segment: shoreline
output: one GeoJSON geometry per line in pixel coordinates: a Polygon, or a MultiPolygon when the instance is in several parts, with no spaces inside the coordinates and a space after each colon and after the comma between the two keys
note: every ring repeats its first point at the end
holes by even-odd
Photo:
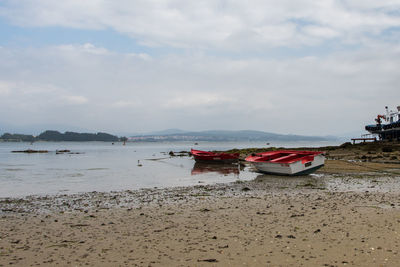
{"type": "Polygon", "coordinates": [[[233,182],[223,183],[188,185],[190,186],[156,187],[127,190],[108,191],[102,192],[98,191],[75,193],[39,194],[16,197],[0,197],[0,215],[6,215],[10,213],[42,213],[69,212],[100,208],[100,209],[123,208],[127,205],[133,206],[150,205],[161,202],[176,202],[176,197],[185,196],[185,202],[192,198],[205,197],[218,197],[222,194],[226,197],[233,197],[242,195],[251,190],[251,194],[256,195],[271,192],[279,194],[290,192],[301,192],[305,190],[318,191],[330,193],[337,193],[354,192],[358,193],[367,192],[393,193],[400,194],[400,176],[400,166],[385,164],[370,164],[363,166],[344,163],[344,166],[351,166],[344,169],[341,162],[337,165],[331,163],[325,166],[314,174],[302,176],[284,176],[259,173],[253,180],[237,180],[233,182]],[[331,172],[332,168],[343,168],[336,172],[331,172]],[[398,166],[399,169],[391,169],[398,166]]]}

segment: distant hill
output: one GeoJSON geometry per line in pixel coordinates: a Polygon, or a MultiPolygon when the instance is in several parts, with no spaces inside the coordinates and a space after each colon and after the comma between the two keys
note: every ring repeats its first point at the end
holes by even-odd
{"type": "MultiPolygon", "coordinates": [[[[321,136],[287,135],[260,131],[246,130],[237,131],[217,130],[190,132],[177,129],[167,129],[167,130],[132,136],[128,139],[131,141],[158,142],[156,141],[259,141],[263,142],[278,141],[328,141],[337,140],[337,138],[330,136],[325,137],[321,136]]],[[[100,132],[96,133],[80,133],[68,131],[64,133],[52,130],[48,130],[36,136],[24,134],[14,134],[6,133],[0,136],[0,141],[25,141],[29,142],[38,141],[105,141],[109,142],[124,141],[124,137],[119,138],[118,136],[100,132]]]]}
{"type": "MultiPolygon", "coordinates": [[[[129,139],[132,141],[325,141],[334,140],[334,137],[309,136],[297,135],[290,135],[278,134],[260,131],[246,130],[237,131],[215,130],[209,130],[211,131],[188,132],[182,131],[169,134],[164,134],[164,131],[158,132],[161,134],[152,134],[136,136],[133,136],[129,139]]],[[[168,130],[167,132],[172,130],[168,130]]]]}
{"type": "Polygon", "coordinates": [[[106,133],[98,132],[100,133],[85,133],[69,132],[61,133],[57,131],[48,130],[43,132],[39,135],[35,137],[33,135],[15,134],[6,133],[0,136],[0,140],[5,141],[18,141],[16,142],[26,141],[30,142],[37,141],[101,141],[114,142],[124,140],[124,137],[119,138],[119,137],[106,133]]]}
{"type": "Polygon", "coordinates": [[[91,133],[82,133],[70,132],[66,132],[63,134],[57,131],[52,131],[48,130],[35,137],[38,139],[36,140],[51,141],[108,141],[110,142],[119,141],[119,137],[106,133],[102,133],[100,132],[95,134],[91,133]]]}
{"type": "Polygon", "coordinates": [[[37,135],[42,132],[43,132],[44,129],[51,129],[56,130],[62,132],[70,131],[74,132],[78,132],[82,133],[87,132],[91,132],[91,130],[86,128],[78,127],[70,125],[54,124],[38,124],[26,125],[20,126],[22,125],[16,125],[5,123],[0,121],[0,134],[13,132],[14,133],[29,135],[34,134],[32,135],[37,135]]]}
{"type": "Polygon", "coordinates": [[[18,134],[14,134],[6,133],[1,136],[0,135],[0,140],[12,142],[33,142],[35,139],[36,138],[32,135],[18,134]]]}

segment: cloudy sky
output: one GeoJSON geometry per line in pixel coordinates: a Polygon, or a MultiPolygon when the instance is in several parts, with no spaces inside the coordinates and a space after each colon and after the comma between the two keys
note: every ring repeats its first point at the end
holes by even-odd
{"type": "Polygon", "coordinates": [[[400,104],[400,0],[329,0],[231,1],[209,0],[199,1],[177,0],[68,0],[64,1],[44,0],[0,0],[0,125],[16,128],[35,125],[57,125],[114,133],[145,132],[171,128],[190,130],[226,129],[231,130],[251,129],[280,133],[315,135],[334,135],[363,130],[364,124],[373,123],[374,116],[383,112],[386,105],[393,109],[400,104]]]}

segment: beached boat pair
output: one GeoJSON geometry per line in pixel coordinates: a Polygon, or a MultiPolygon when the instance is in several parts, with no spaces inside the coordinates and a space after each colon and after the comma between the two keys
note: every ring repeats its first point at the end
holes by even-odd
{"type": "MultiPolygon", "coordinates": [[[[280,150],[278,151],[269,151],[250,155],[245,160],[253,164],[256,169],[261,172],[266,173],[282,175],[303,175],[311,173],[324,166],[325,157],[323,152],[317,151],[306,151],[284,150],[280,150]]],[[[192,149],[191,152],[196,161],[211,162],[233,162],[239,160],[239,153],[217,153],[205,151],[195,150],[192,149]]]]}

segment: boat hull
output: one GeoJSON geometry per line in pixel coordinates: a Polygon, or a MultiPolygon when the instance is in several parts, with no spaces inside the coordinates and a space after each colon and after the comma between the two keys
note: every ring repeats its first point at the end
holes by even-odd
{"type": "Polygon", "coordinates": [[[213,163],[211,162],[220,163],[229,163],[238,161],[239,157],[239,153],[231,153],[233,154],[227,153],[215,153],[206,151],[194,150],[192,148],[191,152],[196,162],[202,162],[213,163]]]}
{"type": "Polygon", "coordinates": [[[323,164],[312,168],[305,169],[305,170],[294,173],[289,172],[291,171],[277,172],[271,171],[271,169],[260,168],[260,169],[257,168],[259,172],[267,174],[270,174],[284,176],[299,176],[311,174],[319,169],[325,165],[323,164]]]}

